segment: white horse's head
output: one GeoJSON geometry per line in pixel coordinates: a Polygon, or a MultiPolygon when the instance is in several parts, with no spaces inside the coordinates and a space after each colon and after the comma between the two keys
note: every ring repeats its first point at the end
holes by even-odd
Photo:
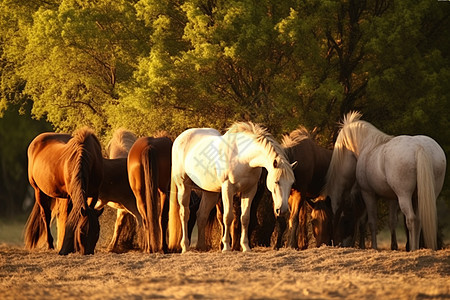
{"type": "Polygon", "coordinates": [[[293,183],[295,178],[292,170],[297,164],[297,162],[290,164],[279,157],[276,157],[273,162],[272,166],[267,168],[268,172],[267,181],[266,180],[267,187],[272,194],[272,196],[274,203],[274,212],[276,216],[278,216],[287,212],[289,208],[288,201],[291,189],[293,183]]]}

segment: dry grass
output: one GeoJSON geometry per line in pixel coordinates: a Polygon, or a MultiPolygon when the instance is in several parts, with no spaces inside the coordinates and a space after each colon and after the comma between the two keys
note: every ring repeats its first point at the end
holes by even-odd
{"type": "Polygon", "coordinates": [[[334,299],[342,298],[355,299],[450,299],[450,247],[440,251],[423,250],[412,252],[383,250],[379,251],[328,247],[315,248],[302,251],[287,249],[276,251],[266,248],[256,248],[251,253],[211,251],[204,253],[194,251],[184,254],[146,254],[135,251],[122,254],[106,253],[106,246],[110,236],[102,231],[103,238],[95,255],[87,256],[76,254],[60,257],[55,251],[39,250],[30,252],[23,249],[23,243],[17,242],[16,234],[22,230],[23,222],[0,222],[0,298],[5,299],[193,299],[334,299]]]}

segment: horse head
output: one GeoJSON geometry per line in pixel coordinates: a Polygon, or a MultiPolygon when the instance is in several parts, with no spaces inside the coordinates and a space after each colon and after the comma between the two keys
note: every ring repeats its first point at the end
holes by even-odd
{"type": "Polygon", "coordinates": [[[99,210],[96,210],[90,207],[88,207],[85,209],[82,208],[81,213],[83,217],[80,222],[76,229],[75,234],[75,250],[80,252],[82,254],[94,254],[94,250],[99,238],[100,230],[99,217],[103,212],[103,208],[99,210]]]}
{"type": "Polygon", "coordinates": [[[334,147],[333,154],[327,176],[327,181],[325,189],[325,194],[330,197],[333,214],[337,214],[336,213],[341,204],[344,192],[350,191],[356,180],[356,167],[357,161],[354,153],[344,147],[334,147]]]}
{"type": "Polygon", "coordinates": [[[281,215],[285,213],[289,210],[289,206],[288,201],[290,194],[292,185],[294,181],[294,177],[292,169],[297,165],[297,162],[290,164],[286,162],[282,159],[280,157],[276,157],[273,162],[272,166],[268,168],[268,174],[266,183],[267,187],[272,194],[272,196],[274,203],[274,212],[276,216],[281,215]]]}
{"type": "Polygon", "coordinates": [[[323,244],[327,245],[331,245],[332,238],[333,234],[333,215],[331,207],[331,199],[328,197],[325,198],[321,197],[314,201],[308,198],[306,199],[308,204],[312,208],[311,217],[312,221],[311,221],[313,232],[316,242],[317,248],[323,244]]]}
{"type": "Polygon", "coordinates": [[[66,255],[73,252],[78,251],[82,254],[94,254],[94,250],[99,238],[100,228],[99,217],[103,212],[104,209],[96,210],[88,206],[85,208],[81,208],[80,214],[82,216],[74,229],[67,226],[65,231],[64,240],[61,248],[59,252],[60,255],[66,255]]]}

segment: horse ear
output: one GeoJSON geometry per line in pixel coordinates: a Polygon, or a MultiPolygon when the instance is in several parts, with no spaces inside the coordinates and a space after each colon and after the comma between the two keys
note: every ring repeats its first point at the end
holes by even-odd
{"type": "Polygon", "coordinates": [[[273,163],[273,167],[276,168],[278,167],[278,163],[276,159],[275,159],[273,163]]]}
{"type": "Polygon", "coordinates": [[[102,215],[102,214],[104,210],[104,207],[103,207],[99,210],[95,210],[98,218],[99,217],[102,215]]]}
{"type": "Polygon", "coordinates": [[[294,170],[297,166],[298,165],[298,161],[293,162],[292,164],[290,164],[292,169],[294,170]]]}

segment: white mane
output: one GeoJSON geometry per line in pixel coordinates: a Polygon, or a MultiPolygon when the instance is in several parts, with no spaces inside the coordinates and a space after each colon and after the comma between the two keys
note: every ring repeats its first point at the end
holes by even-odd
{"type": "Polygon", "coordinates": [[[334,186],[334,180],[338,177],[344,162],[344,151],[348,150],[354,153],[354,154],[357,159],[362,149],[363,150],[372,149],[374,147],[387,142],[393,138],[393,136],[385,134],[369,123],[360,119],[362,115],[358,112],[354,111],[348,113],[344,118],[343,122],[340,124],[341,128],[334,146],[332,157],[327,174],[327,183],[325,188],[334,186]]]}
{"type": "Polygon", "coordinates": [[[335,149],[345,148],[353,152],[358,158],[361,149],[371,149],[374,147],[387,142],[393,138],[393,136],[385,134],[369,123],[360,119],[361,113],[353,111],[348,113],[341,124],[341,128],[335,144],[335,149]]]}
{"type": "Polygon", "coordinates": [[[236,133],[242,132],[251,134],[256,142],[260,144],[267,153],[269,160],[274,160],[280,158],[278,167],[275,171],[280,173],[276,175],[279,179],[282,176],[287,176],[288,179],[294,180],[294,175],[291,167],[288,160],[285,152],[283,148],[273,137],[267,130],[267,129],[257,124],[250,122],[236,122],[231,126],[225,134],[236,133]]]}
{"type": "Polygon", "coordinates": [[[311,135],[309,131],[303,126],[299,126],[296,130],[293,131],[289,134],[283,135],[282,140],[282,146],[285,148],[293,147],[302,141],[306,139],[311,138],[311,135]]]}
{"type": "Polygon", "coordinates": [[[114,132],[112,138],[106,147],[107,152],[110,158],[114,151],[114,157],[126,157],[129,151],[137,138],[135,134],[123,128],[120,128],[114,132]]]}

